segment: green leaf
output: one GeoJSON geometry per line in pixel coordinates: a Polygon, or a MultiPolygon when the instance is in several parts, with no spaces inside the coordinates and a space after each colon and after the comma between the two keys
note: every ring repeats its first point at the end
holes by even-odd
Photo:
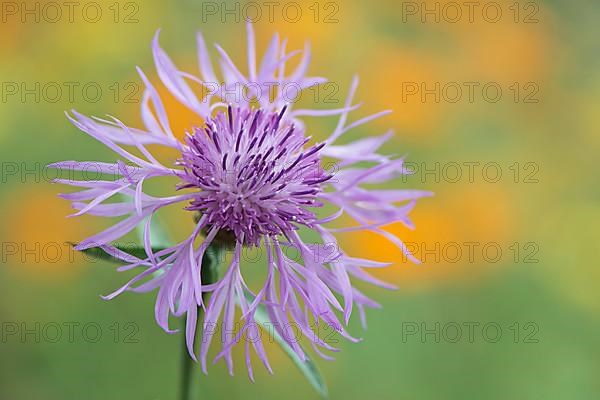
{"type": "MultiPolygon", "coordinates": [[[[273,325],[264,306],[262,304],[258,306],[254,316],[254,320],[265,329],[272,331],[275,339],[285,352],[289,356],[309,382],[316,390],[322,398],[328,399],[328,390],[324,380],[317,368],[316,364],[310,359],[305,350],[306,360],[301,360],[295,352],[275,330],[270,329],[273,325]]],[[[254,299],[249,295],[247,295],[247,299],[251,304],[254,299]]]]}
{"type": "MultiPolygon", "coordinates": [[[[80,251],[88,256],[98,259],[112,262],[116,263],[123,264],[123,260],[118,259],[108,252],[99,247],[93,247],[80,251]]],[[[115,245],[114,247],[130,255],[134,256],[138,258],[143,259],[147,258],[146,252],[143,246],[125,246],[115,245]]],[[[162,247],[156,247],[152,249],[154,253],[165,249],[162,247]]],[[[74,243],[69,243],[73,246],[77,245],[74,243]]]]}
{"type": "MultiPolygon", "coordinates": [[[[163,250],[171,246],[171,242],[166,232],[155,217],[151,223],[150,235],[153,253],[163,250]]],[[[118,259],[98,246],[80,251],[88,256],[98,259],[108,261],[115,263],[123,264],[123,260],[118,259]]],[[[125,246],[116,244],[114,247],[128,254],[141,259],[144,259],[148,257],[143,245],[127,245],[125,246]]],[[[136,229],[141,242],[143,242],[144,230],[146,219],[138,225],[136,229]]],[[[74,246],[77,244],[71,242],[69,244],[74,246]]]]}

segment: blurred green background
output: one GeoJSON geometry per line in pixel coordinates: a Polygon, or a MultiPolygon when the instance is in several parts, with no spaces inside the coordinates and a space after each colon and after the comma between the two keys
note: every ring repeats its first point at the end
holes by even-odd
{"type": "MultiPolygon", "coordinates": [[[[567,0],[478,2],[471,15],[462,2],[337,1],[296,1],[302,13],[298,21],[284,1],[275,6],[271,22],[266,4],[256,1],[264,14],[256,24],[259,51],[263,52],[274,31],[290,39],[288,48],[300,48],[308,39],[314,52],[310,73],[328,78],[340,89],[331,98],[342,103],[354,72],[362,77],[357,98],[366,102],[357,116],[391,107],[395,113],[355,132],[355,137],[381,133],[391,126],[396,133],[385,152],[406,155],[418,172],[398,185],[433,190],[437,196],[420,202],[412,215],[418,229],[388,228],[413,246],[423,265],[406,263],[396,248],[369,234],[345,234],[341,240],[352,255],[395,261],[395,265],[377,275],[400,286],[396,293],[364,288],[385,307],[368,313],[369,330],[363,332],[354,320],[350,331],[366,340],[360,344],[342,343],[336,362],[317,360],[333,399],[510,399],[596,399],[600,397],[600,273],[597,265],[600,211],[598,181],[600,58],[600,2],[567,0]],[[432,93],[421,97],[421,85],[433,89],[440,83],[439,102],[432,93]],[[472,102],[464,83],[476,83],[472,102]],[[502,88],[502,97],[493,102],[495,87],[502,88]],[[457,99],[456,85],[464,89],[457,99]]],[[[137,64],[157,82],[149,45],[156,28],[162,28],[161,44],[182,70],[197,72],[195,32],[201,29],[209,43],[219,42],[239,64],[245,61],[245,29],[240,20],[248,5],[234,2],[156,1],[100,1],[90,9],[87,2],[76,3],[72,23],[62,2],[2,2],[1,51],[0,157],[2,161],[0,305],[0,399],[175,399],[178,393],[182,337],[165,334],[153,321],[154,295],[126,294],[107,304],[98,297],[122,285],[128,277],[114,271],[114,265],[86,260],[68,251],[64,241],[79,241],[107,224],[91,216],[65,220],[71,209],[55,195],[66,189],[48,183],[55,173],[42,168],[46,163],[69,159],[114,161],[114,154],[70,125],[62,113],[71,108],[94,116],[114,115],[133,126],[139,126],[140,83],[134,68],[137,64]],[[240,12],[221,16],[224,6],[240,12]],[[63,336],[54,341],[57,324],[63,336]]],[[[270,377],[255,360],[258,381],[251,385],[244,370],[242,349],[235,349],[236,377],[229,377],[222,362],[210,369],[208,377],[195,373],[200,398],[299,399],[318,398],[294,366],[275,345],[266,346],[276,375],[270,377]]],[[[180,134],[196,120],[162,89],[175,128],[180,134]]],[[[308,121],[316,137],[324,138],[335,125],[335,119],[308,121]]],[[[186,217],[174,216],[166,220],[173,235],[188,229],[186,217]]],[[[318,107],[331,107],[320,93],[318,107]]]]}

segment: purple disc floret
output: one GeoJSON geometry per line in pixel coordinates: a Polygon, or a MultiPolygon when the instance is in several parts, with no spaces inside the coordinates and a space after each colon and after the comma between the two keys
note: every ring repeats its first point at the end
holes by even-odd
{"type": "Polygon", "coordinates": [[[312,227],[317,218],[311,208],[322,205],[317,199],[324,183],[332,177],[321,168],[319,151],[324,147],[324,143],[305,148],[310,139],[304,135],[303,129],[297,127],[290,120],[282,120],[287,107],[275,113],[229,106],[227,112],[220,112],[206,122],[204,128],[195,128],[193,134],[186,134],[186,146],[179,164],[184,167],[183,184],[179,187],[199,189],[187,209],[207,216],[206,225],[232,233],[238,238],[243,236],[245,245],[259,246],[263,236],[284,235],[301,225],[312,227]]]}

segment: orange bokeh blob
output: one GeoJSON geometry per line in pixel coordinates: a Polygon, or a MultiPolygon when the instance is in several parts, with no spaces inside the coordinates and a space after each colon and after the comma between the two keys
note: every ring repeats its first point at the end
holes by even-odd
{"type": "Polygon", "coordinates": [[[411,217],[416,226],[416,230],[410,230],[399,224],[390,225],[385,229],[401,238],[417,258],[422,261],[422,265],[417,265],[408,260],[396,246],[378,234],[370,232],[353,233],[342,235],[342,246],[355,256],[389,262],[393,264],[388,268],[372,271],[376,276],[403,287],[419,287],[446,281],[457,278],[465,280],[471,277],[479,277],[484,273],[511,262],[511,254],[509,249],[514,239],[516,215],[515,206],[509,193],[498,187],[486,185],[465,186],[457,190],[437,193],[434,199],[422,199],[413,211],[411,217]],[[496,257],[494,249],[500,246],[503,255],[497,262],[492,262],[496,257]]]}
{"type": "Polygon", "coordinates": [[[418,137],[423,136],[432,136],[439,128],[443,120],[443,115],[447,108],[445,104],[432,101],[422,101],[420,93],[410,94],[416,91],[420,92],[422,83],[426,88],[433,87],[433,83],[440,80],[441,72],[438,66],[439,62],[432,56],[421,54],[412,50],[394,48],[390,46],[381,46],[377,54],[378,54],[369,68],[369,73],[362,74],[364,83],[365,102],[374,110],[392,109],[394,112],[384,120],[377,120],[373,124],[379,124],[381,129],[389,128],[390,123],[402,131],[402,134],[418,137]]]}
{"type": "Polygon", "coordinates": [[[13,268],[18,273],[23,273],[43,279],[62,278],[76,274],[78,267],[84,263],[84,258],[70,247],[69,242],[76,242],[92,234],[94,227],[88,223],[85,219],[90,217],[80,217],[67,220],[65,216],[74,213],[68,202],[58,197],[59,187],[41,180],[40,183],[24,185],[19,190],[14,190],[8,203],[2,206],[6,210],[11,210],[5,216],[3,233],[2,250],[3,264],[13,268]]]}

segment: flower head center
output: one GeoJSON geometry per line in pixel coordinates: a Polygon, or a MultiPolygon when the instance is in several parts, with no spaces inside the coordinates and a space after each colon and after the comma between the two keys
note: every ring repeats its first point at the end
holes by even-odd
{"type": "Polygon", "coordinates": [[[321,185],[332,177],[326,174],[320,166],[319,151],[325,144],[304,148],[310,139],[305,136],[303,131],[290,122],[283,119],[285,107],[278,113],[230,107],[227,112],[219,112],[201,128],[196,128],[186,138],[187,147],[183,152],[180,162],[185,170],[181,187],[200,189],[189,206],[189,210],[198,211],[207,216],[207,224],[233,233],[238,240],[243,236],[245,244],[259,245],[261,235],[277,235],[296,228],[297,224],[310,226],[317,219],[309,207],[320,206],[315,200],[316,195],[321,192],[321,185]]]}

